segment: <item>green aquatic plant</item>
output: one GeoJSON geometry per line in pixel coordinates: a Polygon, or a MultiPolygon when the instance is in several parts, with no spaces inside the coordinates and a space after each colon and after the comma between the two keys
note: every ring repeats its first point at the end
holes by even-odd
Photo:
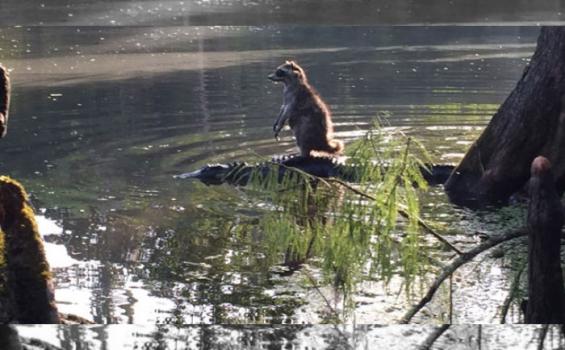
{"type": "Polygon", "coordinates": [[[243,322],[260,322],[291,314],[300,298],[267,295],[245,282],[249,278],[259,285],[277,285],[278,278],[273,278],[273,272],[285,275],[294,271],[299,285],[319,293],[329,312],[320,314],[325,322],[342,322],[354,308],[355,293],[365,280],[391,281],[393,276],[400,276],[405,293],[412,293],[430,267],[428,229],[420,217],[419,193],[427,188],[421,169],[430,163],[430,157],[417,141],[399,132],[393,132],[376,125],[364,137],[349,145],[348,164],[356,164],[354,184],[335,178],[319,178],[281,164],[274,161],[267,172],[263,166],[251,174],[242,172],[239,176],[249,176],[246,187],[219,186],[213,191],[207,187],[199,205],[193,208],[202,219],[183,221],[174,227],[168,227],[164,244],[152,258],[155,263],[151,272],[162,277],[192,281],[206,286],[196,298],[193,291],[185,290],[182,294],[215,305],[213,318],[222,322],[236,322],[225,309],[226,301],[249,312],[243,322]],[[225,295],[221,287],[230,281],[233,272],[242,277],[241,282],[233,282],[231,293],[225,295]],[[342,297],[345,314],[340,314],[335,304],[342,297]],[[327,296],[328,287],[338,292],[332,297],[327,296]],[[185,249],[197,245],[199,250],[185,249]],[[204,259],[205,263],[193,264],[204,259]]]}
{"type": "Polygon", "coordinates": [[[342,292],[346,306],[352,306],[351,296],[359,282],[369,276],[389,281],[394,274],[402,274],[406,291],[411,292],[414,279],[425,272],[425,247],[419,231],[423,223],[420,217],[418,192],[428,188],[420,170],[430,163],[428,154],[417,141],[400,133],[387,133],[376,123],[373,128],[361,139],[349,145],[348,162],[357,166],[360,174],[359,181],[354,184],[347,183],[337,179],[321,179],[291,167],[284,172],[277,171],[283,164],[273,164],[270,172],[254,172],[244,192],[261,212],[259,216],[259,225],[264,236],[264,251],[272,263],[280,263],[281,257],[284,265],[291,269],[297,269],[303,262],[310,262],[323,270],[323,280],[342,292]]]}

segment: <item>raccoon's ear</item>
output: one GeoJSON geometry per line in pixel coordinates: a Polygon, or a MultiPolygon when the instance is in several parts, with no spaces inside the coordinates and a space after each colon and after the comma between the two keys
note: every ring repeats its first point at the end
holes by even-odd
{"type": "Polygon", "coordinates": [[[299,70],[299,68],[296,62],[294,61],[289,61],[289,63],[291,67],[292,70],[299,70]]]}

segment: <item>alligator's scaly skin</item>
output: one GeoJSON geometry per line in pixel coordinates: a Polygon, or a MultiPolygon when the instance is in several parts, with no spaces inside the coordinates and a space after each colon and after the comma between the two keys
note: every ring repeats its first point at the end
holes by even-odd
{"type": "MultiPolygon", "coordinates": [[[[246,185],[253,171],[259,171],[261,175],[266,176],[271,171],[279,170],[279,180],[283,177],[286,172],[294,168],[314,176],[325,178],[334,177],[345,181],[354,182],[359,180],[357,167],[353,165],[348,165],[338,158],[330,157],[283,156],[274,158],[269,162],[254,164],[250,164],[243,162],[235,162],[228,164],[209,164],[198,170],[188,173],[175,176],[178,179],[198,179],[202,182],[208,185],[218,185],[224,183],[236,185],[246,185]]],[[[432,185],[443,184],[447,179],[454,167],[450,165],[429,165],[431,172],[422,168],[422,173],[425,179],[432,185]]]]}

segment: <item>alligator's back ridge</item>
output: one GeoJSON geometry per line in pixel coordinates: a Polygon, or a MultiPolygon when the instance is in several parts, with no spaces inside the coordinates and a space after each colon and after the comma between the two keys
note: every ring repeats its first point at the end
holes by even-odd
{"type": "MultiPolygon", "coordinates": [[[[253,164],[249,164],[245,162],[234,162],[227,164],[209,164],[195,171],[175,176],[175,178],[182,179],[195,178],[208,185],[217,185],[225,183],[236,185],[247,185],[252,174],[255,170],[265,177],[269,172],[278,170],[279,178],[281,181],[287,171],[292,171],[293,168],[307,173],[311,175],[323,178],[335,177],[345,181],[354,182],[359,181],[360,176],[359,171],[359,167],[354,164],[347,164],[345,160],[341,157],[321,156],[316,157],[296,155],[285,155],[281,156],[275,156],[269,161],[253,164]]],[[[431,165],[420,169],[425,180],[431,185],[436,185],[443,184],[451,173],[454,167],[451,165],[431,165]]]]}

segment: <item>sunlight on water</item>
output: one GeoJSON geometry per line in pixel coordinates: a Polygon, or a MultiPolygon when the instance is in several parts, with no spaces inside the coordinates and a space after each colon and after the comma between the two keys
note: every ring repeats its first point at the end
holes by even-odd
{"type": "MultiPolygon", "coordinates": [[[[127,325],[74,327],[46,326],[22,326],[16,327],[21,337],[40,339],[51,345],[66,349],[77,348],[102,348],[110,350],[142,349],[257,349],[268,348],[305,350],[310,349],[346,349],[357,350],[377,348],[384,348],[394,350],[417,350],[428,334],[433,330],[435,326],[386,326],[374,325],[340,326],[309,325],[260,327],[232,326],[183,326],[185,327],[127,325]]],[[[532,350],[537,349],[537,339],[540,328],[538,325],[518,325],[511,327],[500,325],[465,325],[452,327],[445,335],[437,341],[435,348],[442,349],[467,350],[479,347],[485,349],[515,349],[532,350]]],[[[550,328],[544,344],[546,348],[559,348],[560,344],[556,336],[558,328],[550,328]]]]}
{"type": "MultiPolygon", "coordinates": [[[[74,259],[69,255],[66,247],[61,244],[55,244],[47,241],[44,245],[48,262],[53,269],[60,268],[67,268],[79,263],[79,261],[74,259]]],[[[63,234],[63,228],[59,226],[56,222],[41,215],[37,215],[36,219],[39,229],[40,234],[45,240],[47,236],[57,236],[63,234]]]]}
{"type": "MultiPolygon", "coordinates": [[[[308,70],[309,79],[332,109],[336,137],[350,143],[365,133],[376,116],[385,119],[385,130],[399,130],[422,141],[436,163],[457,163],[513,87],[535,46],[537,27],[447,27],[233,26],[215,27],[178,25],[158,27],[72,26],[81,23],[127,23],[128,16],[151,19],[154,13],[121,4],[123,10],[113,18],[104,10],[84,17],[77,9],[64,27],[4,27],[0,29],[0,60],[10,68],[14,84],[11,129],[2,145],[4,157],[0,160],[4,172],[20,180],[31,193],[49,259],[55,273],[58,309],[102,323],[314,323],[329,320],[325,298],[342,307],[326,284],[317,292],[299,271],[292,276],[279,276],[267,260],[260,232],[238,233],[239,220],[256,215],[248,193],[228,186],[208,187],[199,183],[172,179],[174,175],[192,171],[206,164],[239,160],[253,162],[296,151],[290,131],[283,131],[279,143],[272,136],[272,124],[281,103],[282,87],[267,80],[267,75],[285,59],[295,59],[308,70]]],[[[491,322],[506,292],[508,267],[494,260],[491,269],[463,273],[481,274],[481,282],[470,286],[464,274],[453,281],[461,293],[455,296],[455,305],[468,305],[474,295],[481,298],[483,313],[472,307],[452,315],[457,322],[491,322]]],[[[363,281],[355,298],[356,311],[349,319],[364,323],[394,322],[407,307],[401,276],[395,275],[386,289],[381,280],[363,281]]],[[[464,247],[476,243],[475,232],[497,232],[490,226],[483,226],[476,214],[449,205],[440,187],[423,196],[423,217],[440,221],[448,237],[464,247]]],[[[442,290],[441,297],[419,319],[420,323],[447,319],[447,292],[442,290]]],[[[443,260],[450,258],[432,239],[428,244],[437,248],[436,257],[443,260]]],[[[307,268],[318,277],[315,259],[307,268]]]]}

